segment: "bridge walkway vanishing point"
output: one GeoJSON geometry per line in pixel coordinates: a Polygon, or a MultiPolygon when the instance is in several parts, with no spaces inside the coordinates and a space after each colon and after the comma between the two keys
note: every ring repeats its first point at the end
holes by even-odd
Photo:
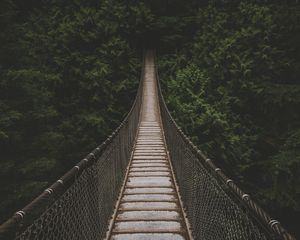
{"type": "Polygon", "coordinates": [[[0,226],[0,240],[113,240],[226,240],[296,240],[281,225],[278,221],[272,218],[230,179],[207,157],[197,148],[178,126],[169,111],[163,97],[155,64],[153,50],[145,53],[140,83],[136,98],[129,113],[116,130],[103,142],[59,179],[47,188],[37,197],[0,226]]]}
{"type": "Polygon", "coordinates": [[[170,160],[167,151],[160,115],[155,71],[153,54],[148,53],[145,60],[145,70],[144,75],[142,108],[138,130],[138,133],[134,147],[132,156],[126,176],[125,180],[111,225],[111,229],[108,234],[108,239],[117,240],[129,239],[166,240],[174,240],[189,239],[190,235],[187,228],[187,223],[184,214],[181,201],[178,194],[178,188],[174,180],[174,174],[170,160]]]}

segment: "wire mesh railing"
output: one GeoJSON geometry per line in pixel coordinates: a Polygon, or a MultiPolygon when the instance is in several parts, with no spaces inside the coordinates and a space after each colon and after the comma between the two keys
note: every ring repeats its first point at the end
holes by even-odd
{"type": "Polygon", "coordinates": [[[105,236],[124,177],[129,160],[138,127],[139,118],[142,99],[143,81],[142,81],[144,73],[142,69],[141,78],[136,98],[134,103],[128,115],[108,139],[89,154],[61,178],[23,209],[15,213],[10,219],[0,226],[0,239],[36,239],[40,240],[45,239],[57,239],[88,240],[101,239],[105,236]]]}
{"type": "Polygon", "coordinates": [[[264,240],[268,239],[279,240],[295,240],[280,224],[279,222],[273,219],[262,209],[230,179],[219,168],[215,166],[211,159],[207,158],[189,139],[178,126],[171,115],[164,100],[158,78],[157,68],[156,72],[159,88],[159,94],[160,108],[164,131],[165,136],[169,152],[182,199],[187,216],[192,229],[192,234],[195,239],[215,240],[215,239],[230,240],[264,240]]]}
{"type": "MultiPolygon", "coordinates": [[[[141,107],[144,71],[142,72],[140,84],[135,101],[128,115],[121,124],[108,139],[87,156],[27,206],[13,215],[10,219],[0,226],[0,239],[84,239],[88,240],[95,239],[101,239],[105,236],[125,174],[137,131],[141,107]]],[[[170,114],[164,100],[161,90],[159,85],[159,100],[165,137],[183,202],[189,222],[192,228],[193,238],[198,239],[220,239],[225,240],[266,239],[295,240],[282,226],[279,222],[273,219],[267,214],[246,194],[230,179],[208,158],[190,141],[180,129],[170,114]]]]}

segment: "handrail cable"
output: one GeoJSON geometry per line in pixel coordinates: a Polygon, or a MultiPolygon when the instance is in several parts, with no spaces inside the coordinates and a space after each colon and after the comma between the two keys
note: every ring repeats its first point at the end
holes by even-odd
{"type": "MultiPolygon", "coordinates": [[[[177,148],[178,150],[178,145],[174,143],[172,137],[176,138],[171,134],[174,130],[177,134],[177,136],[183,140],[184,144],[195,157],[196,162],[202,166],[208,171],[210,175],[217,179],[222,189],[231,196],[244,208],[246,212],[252,215],[253,217],[261,226],[270,235],[272,239],[295,240],[295,238],[281,226],[280,222],[270,217],[256,202],[251,199],[249,194],[244,193],[234,182],[234,181],[226,176],[219,167],[217,167],[211,159],[204,155],[202,151],[196,147],[180,128],[172,116],[168,108],[162,93],[161,82],[159,79],[158,70],[156,66],[156,75],[158,82],[159,95],[162,118],[164,121],[164,126],[167,137],[168,146],[170,150],[171,157],[176,167],[177,164],[175,160],[181,154],[183,149],[180,151],[173,151],[172,155],[172,149],[177,148]]],[[[178,181],[182,191],[185,190],[184,184],[180,184],[185,180],[184,178],[180,179],[179,173],[181,166],[180,166],[174,171],[176,172],[178,181]]],[[[186,156],[182,156],[179,160],[182,161],[186,160],[186,156]]],[[[191,222],[192,218],[192,210],[188,217],[191,222]]],[[[193,228],[195,234],[195,224],[199,224],[195,220],[193,228]]],[[[188,199],[183,198],[183,202],[187,204],[188,199]]],[[[188,166],[192,169],[192,166],[188,166]]],[[[213,202],[213,199],[209,200],[213,202]]]]}
{"type": "MultiPolygon", "coordinates": [[[[59,239],[82,240],[103,239],[106,235],[111,217],[124,181],[131,159],[135,158],[135,162],[131,167],[131,177],[139,177],[141,169],[134,170],[138,164],[145,166],[152,163],[140,159],[147,154],[153,153],[154,166],[160,166],[168,163],[161,156],[167,156],[171,163],[174,180],[170,180],[169,173],[164,170],[155,174],[168,174],[160,179],[167,179],[164,191],[171,186],[170,181],[176,184],[177,193],[184,209],[183,216],[188,218],[186,226],[191,226],[191,234],[194,239],[200,239],[213,240],[217,239],[234,240],[248,239],[263,240],[296,240],[293,236],[286,231],[277,220],[273,219],[260,207],[214,164],[212,160],[206,157],[191,141],[183,132],[170,114],[163,96],[156,63],[153,70],[156,77],[157,93],[150,95],[158,97],[159,113],[162,124],[158,124],[157,110],[153,110],[151,106],[144,103],[143,107],[149,109],[142,114],[143,88],[145,73],[145,53],[144,55],[140,81],[135,100],[129,112],[123,121],[109,137],[70,170],[30,203],[15,214],[0,226],[0,239],[34,239],[38,240],[59,239]],[[135,145],[136,151],[134,157],[132,151],[135,145]],[[137,146],[135,143],[137,135],[139,137],[137,146]]],[[[175,239],[186,239],[181,231],[180,223],[170,219],[178,234],[175,239]]],[[[163,206],[175,206],[178,201],[172,197],[163,196],[171,204],[164,203],[163,206]]],[[[113,231],[115,235],[112,239],[119,239],[120,228],[129,224],[118,225],[113,231]]],[[[149,175],[150,182],[156,184],[157,177],[149,175]]],[[[125,203],[121,207],[138,207],[131,203],[125,203]]],[[[164,229],[166,236],[170,236],[170,229],[164,229]]],[[[146,101],[150,102],[155,101],[148,96],[146,101]]],[[[163,223],[155,225],[159,228],[164,227],[163,223]]],[[[155,199],[155,193],[152,201],[162,201],[162,199],[155,199]]],[[[146,226],[154,227],[149,223],[142,223],[146,226]]],[[[122,204],[130,199],[127,195],[122,204]]],[[[129,184],[142,184],[134,181],[129,184]]],[[[149,204],[158,207],[157,203],[149,204]]],[[[164,239],[159,235],[155,235],[160,239],[164,239]]],[[[149,68],[153,69],[152,62],[149,68]]],[[[168,194],[166,191],[159,194],[168,194]]]]}
{"type": "MultiPolygon", "coordinates": [[[[51,214],[54,218],[56,212],[62,209],[61,198],[69,198],[73,195],[77,195],[79,191],[72,189],[76,183],[83,185],[83,183],[79,183],[83,174],[91,176],[97,167],[95,165],[107,164],[103,161],[113,161],[112,157],[117,157],[121,165],[113,167],[120,167],[120,169],[113,169],[114,172],[120,171],[115,175],[120,175],[116,185],[118,185],[116,189],[112,189],[112,194],[114,199],[107,199],[107,201],[115,201],[125,172],[137,129],[141,104],[144,72],[144,67],[142,67],[141,72],[138,90],[133,104],[129,112],[121,123],[106,140],[80,161],[71,169],[49,187],[44,190],[40,195],[22,209],[18,211],[10,218],[0,226],[0,239],[36,239],[50,239],[50,236],[44,238],[36,236],[47,234],[41,228],[39,220],[40,214],[51,214]],[[115,148],[113,153],[111,147],[118,147],[118,155],[115,148]],[[115,142],[119,142],[121,146],[116,146],[115,142]]],[[[109,220],[110,214],[105,212],[105,209],[100,209],[104,211],[96,214],[103,219],[101,222],[104,226],[98,226],[97,233],[98,237],[105,236],[106,230],[106,226],[109,220]],[[103,216],[103,213],[106,217],[106,220],[103,216]]],[[[87,231],[81,231],[80,225],[76,226],[72,226],[67,231],[80,232],[77,236],[70,239],[93,239],[94,234],[87,233],[87,231]]],[[[95,204],[101,204],[101,200],[99,203],[93,203],[98,210],[102,207],[95,204]]],[[[43,224],[55,224],[48,220],[43,224]]],[[[59,234],[53,237],[53,239],[59,239],[59,234]]],[[[100,219],[96,219],[92,220],[100,223],[100,219]]],[[[143,57],[142,66],[144,66],[144,52],[143,57]]],[[[102,203],[104,207],[110,203],[102,203]]],[[[103,191],[103,195],[108,194],[103,191]]],[[[51,226],[54,231],[55,227],[51,226]]]]}

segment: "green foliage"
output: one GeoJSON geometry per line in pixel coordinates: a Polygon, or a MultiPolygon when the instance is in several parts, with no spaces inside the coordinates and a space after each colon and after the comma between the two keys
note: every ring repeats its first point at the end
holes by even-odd
{"type": "Polygon", "coordinates": [[[159,54],[160,76],[168,105],[179,124],[198,146],[216,161],[227,173],[235,179],[278,219],[292,231],[297,231],[297,227],[290,217],[300,218],[299,201],[299,153],[299,112],[300,104],[299,67],[299,5],[297,1],[206,0],[138,1],[105,0],[101,1],[65,0],[40,1],[3,0],[0,4],[0,146],[1,150],[0,171],[1,221],[22,206],[41,190],[103,140],[118,124],[130,107],[136,90],[140,67],[138,59],[139,51],[143,46],[157,47],[159,54]]]}
{"type": "Polygon", "coordinates": [[[1,186],[0,193],[3,204],[0,209],[2,221],[37,194],[91,150],[103,141],[106,137],[119,123],[131,106],[136,92],[140,68],[139,59],[139,52],[131,47],[137,29],[142,32],[143,24],[147,19],[147,8],[143,3],[139,3],[129,8],[120,1],[116,2],[108,1],[97,2],[75,1],[54,1],[41,3],[32,1],[32,7],[25,7],[20,1],[1,1],[4,13],[0,17],[0,25],[5,26],[0,36],[1,49],[0,70],[0,129],[1,167],[0,178],[1,186]],[[16,21],[20,15],[22,20],[16,21]]]}
{"type": "Polygon", "coordinates": [[[253,195],[274,216],[279,218],[293,232],[297,232],[296,225],[290,221],[290,216],[300,218],[299,159],[299,127],[300,117],[298,109],[300,108],[299,89],[299,59],[296,53],[299,52],[299,25],[296,24],[299,19],[299,6],[292,3],[257,2],[243,0],[239,1],[211,1],[195,13],[194,24],[195,28],[190,40],[185,39],[184,47],[178,47],[176,54],[165,54],[160,59],[160,78],[164,80],[163,87],[168,105],[177,122],[199,147],[211,157],[232,177],[237,180],[242,187],[253,195]]]}
{"type": "Polygon", "coordinates": [[[300,173],[300,128],[288,134],[286,138],[284,144],[280,147],[279,152],[275,155],[270,157],[270,159],[265,163],[267,171],[264,177],[266,182],[270,185],[268,189],[262,191],[263,196],[263,200],[267,205],[269,202],[273,202],[274,206],[279,206],[282,208],[289,208],[291,207],[296,210],[300,212],[300,181],[299,177],[300,173]]]}
{"type": "Polygon", "coordinates": [[[176,76],[167,83],[167,96],[171,96],[167,100],[169,108],[174,109],[173,114],[180,123],[184,123],[183,128],[188,135],[193,136],[193,141],[198,144],[201,149],[215,159],[222,159],[221,165],[226,168],[229,173],[241,177],[239,174],[251,166],[251,160],[255,151],[249,149],[249,146],[254,146],[256,137],[249,129],[240,124],[241,120],[240,116],[232,113],[231,106],[238,100],[233,97],[229,96],[227,89],[221,86],[216,89],[212,88],[212,81],[206,72],[195,65],[189,65],[186,67],[177,71],[176,76]]]}

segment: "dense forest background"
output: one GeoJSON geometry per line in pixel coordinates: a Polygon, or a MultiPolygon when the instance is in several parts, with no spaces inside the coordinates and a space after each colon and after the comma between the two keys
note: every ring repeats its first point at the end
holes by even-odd
{"type": "Polygon", "coordinates": [[[111,0],[64,0],[1,0],[0,5],[0,78],[0,221],[2,222],[14,212],[26,204],[42,190],[102,141],[118,124],[129,109],[136,92],[141,64],[141,54],[144,47],[157,48],[160,78],[169,108],[178,123],[194,142],[248,192],[274,217],[280,220],[285,227],[299,237],[300,205],[300,82],[299,66],[300,34],[299,30],[300,8],[298,1],[254,0],[215,0],[205,1],[187,0],[147,1],[111,0]]]}

